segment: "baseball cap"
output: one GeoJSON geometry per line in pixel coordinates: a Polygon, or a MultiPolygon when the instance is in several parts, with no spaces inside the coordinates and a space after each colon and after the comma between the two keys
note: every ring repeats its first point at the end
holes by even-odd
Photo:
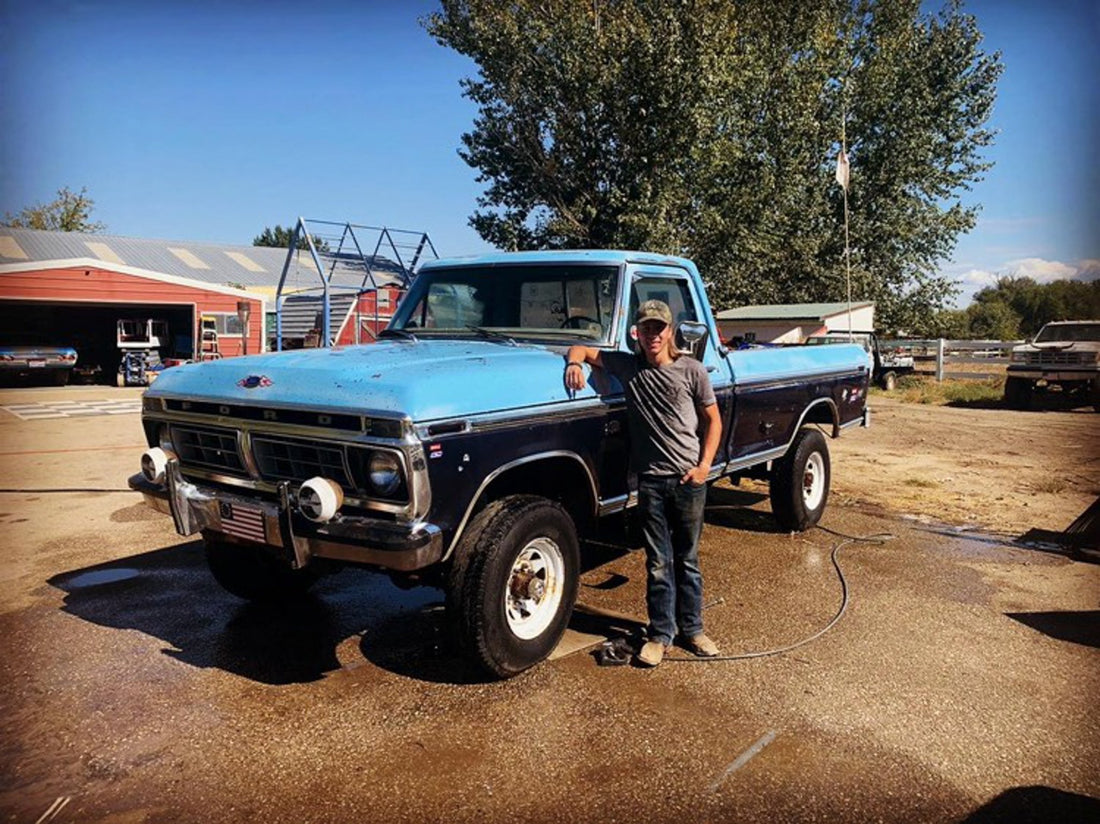
{"type": "Polygon", "coordinates": [[[635,319],[635,323],[641,323],[648,320],[658,320],[670,326],[672,325],[672,314],[670,309],[665,302],[658,300],[647,300],[640,305],[635,319]]]}

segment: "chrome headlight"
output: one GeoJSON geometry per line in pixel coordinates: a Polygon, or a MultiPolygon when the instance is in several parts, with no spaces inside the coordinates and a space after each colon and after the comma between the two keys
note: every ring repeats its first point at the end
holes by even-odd
{"type": "Polygon", "coordinates": [[[1010,362],[1015,363],[1019,363],[1026,362],[1027,358],[1027,352],[1015,352],[1015,351],[1010,354],[1010,362]]]}
{"type": "Polygon", "coordinates": [[[372,453],[368,466],[368,475],[370,484],[373,491],[382,496],[388,496],[396,491],[401,482],[401,466],[397,458],[393,453],[378,451],[372,453]]]}

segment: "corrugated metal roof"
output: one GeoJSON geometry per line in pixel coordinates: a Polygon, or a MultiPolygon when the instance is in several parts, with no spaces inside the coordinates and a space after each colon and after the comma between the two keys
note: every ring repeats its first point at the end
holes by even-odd
{"type": "MultiPolygon", "coordinates": [[[[848,311],[848,305],[845,301],[831,303],[783,304],[748,306],[718,312],[716,316],[718,320],[751,320],[755,321],[774,320],[811,320],[820,321],[848,311]]],[[[873,306],[873,301],[852,302],[852,311],[873,306]]]]}
{"type": "MultiPolygon", "coordinates": [[[[290,296],[283,303],[281,331],[284,339],[300,338],[319,325],[318,318],[323,310],[322,300],[320,296],[290,296]]],[[[341,324],[351,310],[355,302],[354,295],[335,295],[330,298],[330,332],[334,337],[337,333],[341,324]]],[[[270,332],[274,335],[274,324],[270,332]]]]}
{"type": "MultiPolygon", "coordinates": [[[[278,284],[287,255],[287,249],[171,240],[159,240],[95,234],[0,227],[0,263],[44,262],[90,257],[101,260],[106,264],[119,264],[211,284],[274,289],[278,284]]],[[[323,255],[321,259],[326,272],[333,271],[331,285],[346,290],[359,288],[367,270],[362,260],[352,255],[323,255]]],[[[309,251],[295,253],[288,271],[284,292],[290,292],[316,288],[319,292],[322,283],[309,251]]],[[[378,284],[400,282],[399,267],[393,261],[380,257],[371,262],[378,284]]]]}

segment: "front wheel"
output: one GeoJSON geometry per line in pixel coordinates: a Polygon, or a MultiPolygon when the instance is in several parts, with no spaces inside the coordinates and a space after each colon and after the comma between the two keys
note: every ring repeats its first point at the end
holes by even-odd
{"type": "Polygon", "coordinates": [[[492,503],[474,518],[456,550],[447,585],[447,608],[461,647],[485,670],[501,679],[513,676],[545,659],[557,644],[569,620],[577,594],[579,571],[579,547],[573,520],[560,505],[538,496],[513,495],[492,503]]]}
{"type": "Polygon", "coordinates": [[[1005,382],[1004,393],[1004,402],[1009,408],[1019,410],[1029,409],[1031,397],[1031,382],[1024,378],[1008,377],[1005,382]]]}
{"type": "Polygon", "coordinates": [[[824,511],[828,497],[830,482],[830,460],[825,438],[818,429],[801,429],[785,455],[773,464],[769,490],[774,517],[781,528],[787,531],[805,531],[817,523],[824,511]]]}
{"type": "Polygon", "coordinates": [[[263,602],[277,602],[289,600],[302,596],[318,578],[315,570],[308,568],[295,570],[274,556],[267,548],[257,544],[237,544],[222,540],[213,533],[203,533],[206,560],[213,577],[226,591],[245,600],[263,602]]]}

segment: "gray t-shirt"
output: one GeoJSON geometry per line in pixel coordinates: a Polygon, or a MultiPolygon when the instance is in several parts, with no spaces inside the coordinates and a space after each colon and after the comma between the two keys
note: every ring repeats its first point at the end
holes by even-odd
{"type": "Polygon", "coordinates": [[[716,399],[705,367],[692,357],[683,356],[664,366],[651,366],[644,357],[621,352],[602,352],[601,361],[606,370],[622,384],[626,397],[631,443],[631,459],[634,471],[644,474],[681,476],[698,463],[701,452],[698,410],[714,404],[716,399]]]}

